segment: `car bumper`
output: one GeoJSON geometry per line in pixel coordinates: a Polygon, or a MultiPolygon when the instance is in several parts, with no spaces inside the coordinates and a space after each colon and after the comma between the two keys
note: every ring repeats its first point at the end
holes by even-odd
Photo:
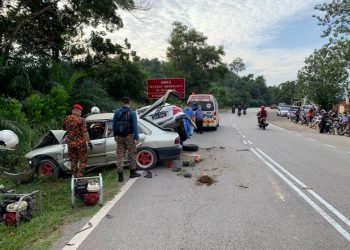
{"type": "Polygon", "coordinates": [[[158,148],[154,150],[156,151],[160,161],[175,159],[178,159],[180,155],[182,148],[180,144],[179,146],[163,148],[158,148]]]}

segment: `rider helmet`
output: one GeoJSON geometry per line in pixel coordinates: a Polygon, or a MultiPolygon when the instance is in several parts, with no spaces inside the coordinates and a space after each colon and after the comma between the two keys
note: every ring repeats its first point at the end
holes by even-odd
{"type": "Polygon", "coordinates": [[[100,109],[97,107],[95,106],[91,108],[91,113],[94,114],[99,114],[100,113],[100,109]]]}

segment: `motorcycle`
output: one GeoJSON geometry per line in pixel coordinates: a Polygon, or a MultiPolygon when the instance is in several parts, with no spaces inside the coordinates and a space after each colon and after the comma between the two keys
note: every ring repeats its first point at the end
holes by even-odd
{"type": "Polygon", "coordinates": [[[243,115],[246,115],[247,113],[247,111],[245,110],[243,110],[243,115]]]}
{"type": "Polygon", "coordinates": [[[238,110],[238,115],[240,118],[241,114],[241,110],[238,110]]]}
{"type": "Polygon", "coordinates": [[[235,113],[235,109],[237,108],[233,107],[232,108],[232,113],[234,114],[235,113]]]}
{"type": "Polygon", "coordinates": [[[260,129],[261,127],[264,131],[265,129],[268,125],[267,121],[266,123],[266,118],[262,118],[258,117],[259,124],[258,125],[260,129]]]}

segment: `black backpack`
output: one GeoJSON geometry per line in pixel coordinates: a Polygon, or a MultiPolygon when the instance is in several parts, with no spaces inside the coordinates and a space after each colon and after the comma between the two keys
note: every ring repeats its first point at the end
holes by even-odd
{"type": "Polygon", "coordinates": [[[130,134],[130,111],[129,110],[122,112],[122,113],[119,118],[117,118],[116,124],[116,128],[115,135],[122,137],[127,137],[128,134],[130,134]]]}

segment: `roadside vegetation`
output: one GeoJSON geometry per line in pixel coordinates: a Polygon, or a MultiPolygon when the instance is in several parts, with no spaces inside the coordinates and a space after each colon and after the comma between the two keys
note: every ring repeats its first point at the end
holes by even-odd
{"type": "MultiPolygon", "coordinates": [[[[100,207],[99,205],[90,207],[82,205],[78,202],[76,207],[72,210],[71,203],[71,199],[70,178],[63,178],[56,180],[51,180],[46,178],[40,179],[35,179],[32,183],[19,185],[15,185],[6,181],[0,177],[0,183],[4,185],[6,189],[14,189],[18,192],[31,192],[37,190],[41,190],[43,195],[43,216],[36,213],[33,219],[29,222],[25,222],[18,227],[7,227],[0,224],[0,248],[4,250],[29,249],[48,249],[61,236],[66,226],[86,216],[90,216],[97,212],[100,207]]],[[[116,174],[116,168],[112,166],[105,168],[90,173],[86,176],[95,176],[101,173],[103,177],[104,185],[104,195],[105,201],[112,199],[119,190],[120,187],[117,181],[116,174]]],[[[38,202],[36,205],[38,209],[38,202]]]]}
{"type": "MultiPolygon", "coordinates": [[[[88,113],[91,107],[96,105],[103,111],[110,112],[119,106],[118,100],[123,96],[130,96],[137,107],[151,103],[146,98],[146,80],[153,78],[186,78],[186,95],[193,93],[212,93],[217,97],[220,107],[226,108],[239,104],[245,104],[249,107],[281,102],[290,103],[291,98],[301,98],[307,96],[310,101],[329,108],[349,93],[350,57],[350,2],[337,0],[315,6],[317,13],[315,17],[325,30],[323,36],[329,40],[322,48],[316,49],[305,61],[305,66],[299,71],[297,80],[267,86],[264,76],[255,76],[246,71],[244,60],[238,55],[229,63],[224,63],[225,47],[207,44],[208,36],[175,20],[169,37],[165,60],[140,58],[132,48],[132,42],[125,38],[124,43],[115,43],[106,36],[112,32],[117,33],[123,26],[123,21],[119,15],[121,11],[136,12],[149,10],[148,1],[106,1],[111,4],[101,5],[99,1],[74,1],[70,0],[44,1],[5,0],[0,2],[0,107],[0,130],[7,129],[13,130],[19,137],[20,142],[16,150],[0,154],[0,171],[20,172],[27,167],[24,155],[34,147],[42,135],[50,129],[61,129],[64,117],[74,103],[80,103],[85,108],[84,114],[88,113]]],[[[9,249],[17,249],[38,244],[43,247],[49,242],[53,231],[81,216],[92,213],[98,208],[83,208],[72,211],[69,204],[69,179],[61,179],[55,182],[36,180],[31,184],[15,187],[23,190],[46,189],[44,217],[39,217],[17,229],[0,227],[0,234],[10,237],[1,237],[1,246],[10,246],[9,249]],[[48,221],[42,225],[39,220],[48,221]]],[[[103,170],[111,184],[111,193],[116,192],[113,185],[112,170],[103,170]]],[[[6,180],[0,179],[0,184],[7,184],[6,180]]]]}

